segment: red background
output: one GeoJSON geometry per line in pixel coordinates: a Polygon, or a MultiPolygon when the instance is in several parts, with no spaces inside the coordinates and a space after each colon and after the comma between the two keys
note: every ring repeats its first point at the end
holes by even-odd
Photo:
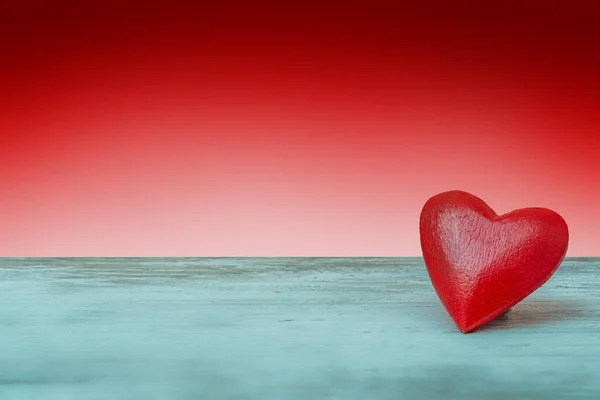
{"type": "Polygon", "coordinates": [[[451,189],[464,189],[484,199],[500,214],[521,207],[540,206],[554,209],[566,219],[571,229],[570,256],[600,255],[600,156],[599,13],[585,3],[500,2],[491,5],[394,4],[399,2],[281,2],[277,4],[250,2],[185,5],[172,2],[54,2],[35,4],[24,2],[4,5],[0,18],[1,73],[0,168],[0,256],[419,256],[418,217],[424,203],[432,194],[451,189]]]}

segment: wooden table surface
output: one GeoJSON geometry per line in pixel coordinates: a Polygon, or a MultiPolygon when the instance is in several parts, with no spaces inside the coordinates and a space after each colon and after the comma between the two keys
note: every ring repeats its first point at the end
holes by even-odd
{"type": "Polygon", "coordinates": [[[465,336],[457,331],[435,296],[421,258],[248,258],[30,259],[0,259],[0,400],[106,399],[208,399],[468,399],[600,399],[600,259],[567,259],[547,284],[503,316],[476,332],[465,336]]]}

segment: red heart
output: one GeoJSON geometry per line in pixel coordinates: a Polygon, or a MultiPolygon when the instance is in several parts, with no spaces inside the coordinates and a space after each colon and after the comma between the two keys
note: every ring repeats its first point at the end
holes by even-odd
{"type": "Polygon", "coordinates": [[[548,280],[558,268],[566,253],[568,244],[568,227],[563,218],[555,212],[544,208],[529,208],[516,210],[499,216],[482,200],[468,193],[460,191],[451,191],[436,195],[427,201],[420,216],[420,239],[425,263],[434,288],[442,303],[462,333],[472,332],[505,312],[536,290],[548,280]]]}

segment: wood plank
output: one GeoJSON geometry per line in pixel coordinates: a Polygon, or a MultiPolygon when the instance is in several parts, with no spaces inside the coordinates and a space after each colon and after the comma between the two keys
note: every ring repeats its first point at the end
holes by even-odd
{"type": "Polygon", "coordinates": [[[437,299],[420,258],[322,258],[26,259],[0,259],[0,400],[51,399],[406,399],[600,399],[600,259],[568,259],[546,285],[500,318],[475,333],[464,335],[457,331],[437,299]]]}

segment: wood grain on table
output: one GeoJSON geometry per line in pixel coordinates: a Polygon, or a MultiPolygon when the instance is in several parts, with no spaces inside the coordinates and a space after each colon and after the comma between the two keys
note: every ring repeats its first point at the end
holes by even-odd
{"type": "Polygon", "coordinates": [[[0,259],[0,400],[45,399],[167,399],[409,399],[600,399],[600,258],[566,259],[551,280],[512,310],[473,334],[460,334],[436,298],[421,258],[118,258],[12,259],[0,259]]]}

